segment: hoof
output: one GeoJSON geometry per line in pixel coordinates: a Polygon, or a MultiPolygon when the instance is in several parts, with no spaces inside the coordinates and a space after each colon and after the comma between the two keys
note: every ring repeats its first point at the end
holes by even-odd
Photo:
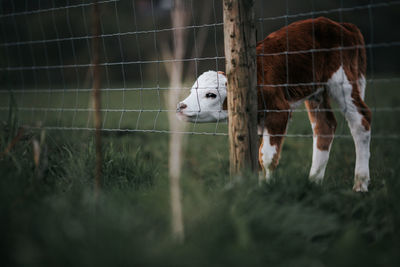
{"type": "Polygon", "coordinates": [[[319,185],[321,185],[323,181],[323,177],[313,176],[309,176],[309,181],[319,185]]]}
{"type": "Polygon", "coordinates": [[[262,184],[266,184],[270,183],[272,178],[271,171],[267,170],[266,171],[262,170],[264,171],[260,171],[258,177],[258,183],[261,187],[262,184]]]}
{"type": "Polygon", "coordinates": [[[354,184],[353,189],[353,191],[358,192],[368,192],[368,180],[366,179],[357,179],[354,184]]]}

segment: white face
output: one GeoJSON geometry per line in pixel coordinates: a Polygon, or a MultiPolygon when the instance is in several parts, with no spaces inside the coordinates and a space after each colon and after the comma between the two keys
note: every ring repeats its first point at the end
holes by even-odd
{"type": "Polygon", "coordinates": [[[227,81],[226,77],[223,73],[214,71],[208,71],[199,76],[190,91],[190,95],[184,100],[177,104],[177,116],[180,120],[190,122],[209,122],[226,121],[228,116],[227,110],[223,110],[223,104],[226,99],[226,87],[227,81]]]}

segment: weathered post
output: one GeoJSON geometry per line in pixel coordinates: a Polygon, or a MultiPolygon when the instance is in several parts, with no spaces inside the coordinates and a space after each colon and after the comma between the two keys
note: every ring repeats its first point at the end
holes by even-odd
{"type": "Polygon", "coordinates": [[[227,100],[229,116],[230,169],[231,175],[238,175],[242,174],[244,170],[249,170],[256,171],[258,151],[257,144],[257,94],[256,55],[256,37],[254,17],[254,0],[224,0],[223,12],[224,28],[224,40],[226,64],[226,73],[228,82],[227,91],[227,100]]]}

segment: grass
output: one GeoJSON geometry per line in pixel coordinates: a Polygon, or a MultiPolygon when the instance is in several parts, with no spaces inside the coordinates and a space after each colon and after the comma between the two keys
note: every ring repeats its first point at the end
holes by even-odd
{"type": "MultiPolygon", "coordinates": [[[[97,204],[93,198],[94,144],[91,131],[74,131],[26,130],[9,154],[0,156],[0,168],[1,256],[1,266],[270,266],[398,266],[400,262],[400,210],[399,151],[400,139],[373,138],[371,146],[371,184],[369,193],[358,194],[351,191],[355,157],[352,139],[338,137],[334,142],[325,180],[322,185],[311,184],[307,179],[311,158],[312,139],[306,138],[286,138],[280,164],[270,184],[258,186],[256,177],[251,175],[231,180],[228,175],[229,166],[227,136],[185,135],[186,148],[182,179],[185,232],[185,243],[175,243],[170,233],[170,213],[167,168],[168,134],[151,133],[104,133],[103,144],[104,151],[102,191],[97,204]],[[40,164],[35,166],[33,158],[32,140],[37,140],[41,147],[40,164]]],[[[3,113],[0,134],[0,151],[4,151],[18,133],[18,125],[30,123],[32,115],[14,111],[3,113]]],[[[395,107],[399,103],[398,84],[394,83],[380,87],[376,83],[367,93],[367,102],[373,107],[395,107]]],[[[398,134],[400,125],[396,112],[374,112],[373,134],[398,134]]],[[[295,113],[288,133],[310,134],[310,127],[304,113],[295,113]]],[[[338,134],[348,134],[345,124],[338,115],[338,134]]],[[[50,111],[44,125],[58,123],[50,111]]],[[[109,98],[117,107],[119,96],[109,98]]],[[[10,98],[2,101],[6,104],[15,102],[10,98]]],[[[206,129],[215,129],[215,125],[205,125],[206,129]]],[[[20,108],[20,99],[15,95],[15,101],[20,108]]],[[[87,119],[76,116],[85,124],[87,119]]],[[[152,122],[150,116],[144,119],[152,122]]],[[[151,96],[145,103],[150,104],[151,96]]]]}

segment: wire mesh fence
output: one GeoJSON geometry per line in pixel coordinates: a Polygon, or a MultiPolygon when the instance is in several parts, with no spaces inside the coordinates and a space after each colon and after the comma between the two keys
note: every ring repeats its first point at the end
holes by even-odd
{"type": "MultiPolygon", "coordinates": [[[[189,23],[185,27],[172,27],[170,11],[175,2],[169,0],[135,1],[104,0],[98,2],[101,10],[100,59],[99,65],[102,77],[102,131],[121,132],[150,132],[171,133],[166,114],[176,112],[175,108],[167,105],[166,96],[170,93],[185,97],[198,76],[206,70],[224,70],[225,62],[223,47],[222,1],[213,0],[203,1],[186,0],[185,4],[189,23]],[[184,87],[170,88],[168,80],[168,72],[176,62],[182,62],[184,68],[183,74],[184,87]],[[175,44],[175,34],[179,29],[185,33],[187,48],[182,58],[176,58],[165,49],[175,44]]],[[[92,62],[91,40],[93,36],[90,23],[92,1],[60,1],[56,0],[44,1],[1,1],[0,8],[1,39],[0,48],[0,119],[6,120],[11,106],[17,111],[20,125],[60,130],[93,130],[93,108],[91,100],[92,62]]],[[[397,15],[400,10],[400,1],[314,1],[266,1],[258,0],[256,4],[257,39],[262,40],[270,33],[298,20],[325,16],[339,22],[351,22],[359,27],[365,38],[368,59],[366,100],[373,113],[373,138],[399,138],[400,134],[396,129],[398,113],[400,109],[398,88],[400,84],[399,52],[400,34],[392,25],[399,25],[397,15]],[[379,119],[388,117],[394,120],[383,120],[379,119]]],[[[209,124],[194,123],[181,132],[189,134],[227,135],[227,125],[223,122],[209,124]]],[[[313,137],[308,123],[303,127],[289,128],[288,137],[313,137]]],[[[294,52],[286,49],[277,53],[258,55],[265,56],[322,53],[321,48],[294,52]]],[[[300,107],[289,111],[295,118],[306,117],[307,109],[300,107]]],[[[268,85],[284,90],[293,85],[287,75],[285,83],[268,85]]],[[[351,137],[341,121],[336,137],[351,137]]],[[[328,49],[328,51],[353,49],[356,47],[342,47],[328,49]]],[[[300,85],[325,86],[314,81],[300,85]]],[[[264,109],[259,112],[289,112],[264,109]]],[[[340,112],[340,108],[334,107],[333,112],[340,112]]]]}

